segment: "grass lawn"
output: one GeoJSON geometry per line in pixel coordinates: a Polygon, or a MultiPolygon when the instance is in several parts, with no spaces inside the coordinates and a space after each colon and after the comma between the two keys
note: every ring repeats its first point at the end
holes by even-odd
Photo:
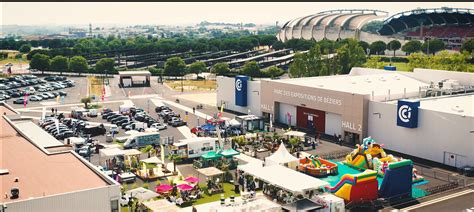
{"type": "MultiPolygon", "coordinates": [[[[210,202],[219,201],[222,193],[216,193],[218,194],[208,195],[204,194],[203,196],[204,197],[199,199],[194,202],[195,205],[208,203],[210,202]]],[[[234,197],[237,197],[241,195],[234,192],[234,185],[229,183],[224,183],[224,196],[225,198],[229,198],[232,195],[234,195],[234,197]]],[[[204,184],[200,184],[201,187],[205,186],[204,184]]]]}
{"type": "MultiPolygon", "coordinates": [[[[392,66],[395,66],[397,69],[397,71],[402,71],[411,72],[410,68],[408,64],[409,63],[397,62],[392,62],[392,66]]],[[[387,62],[383,62],[384,67],[385,66],[387,66],[391,63],[387,62]]]]}
{"type": "Polygon", "coordinates": [[[103,83],[101,79],[100,79],[96,77],[90,76],[86,79],[88,79],[89,92],[89,96],[91,96],[95,95],[97,99],[98,98],[101,98],[102,94],[103,83]]]}
{"type": "MultiPolygon", "coordinates": [[[[183,84],[185,92],[186,91],[211,91],[216,89],[217,85],[215,80],[183,80],[183,84]]],[[[181,80],[168,80],[164,82],[173,89],[179,91],[181,91],[181,80]]]]}
{"type": "Polygon", "coordinates": [[[25,58],[20,59],[10,58],[6,58],[8,59],[4,59],[0,60],[0,65],[3,66],[6,64],[11,63],[15,66],[14,67],[20,66],[20,65],[24,66],[29,65],[29,61],[25,58]]]}

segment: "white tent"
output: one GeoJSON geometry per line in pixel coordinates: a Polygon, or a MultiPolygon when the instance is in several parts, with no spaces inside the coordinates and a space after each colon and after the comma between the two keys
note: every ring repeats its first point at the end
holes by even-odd
{"type": "Polygon", "coordinates": [[[109,148],[105,149],[102,149],[98,152],[100,152],[100,156],[107,157],[112,157],[120,155],[124,155],[124,151],[122,149],[116,148],[109,148]]]}
{"type": "Polygon", "coordinates": [[[126,195],[131,196],[138,199],[142,201],[148,200],[159,196],[159,194],[155,192],[148,189],[146,189],[142,187],[138,187],[138,188],[133,189],[126,192],[126,195]]]}
{"type": "Polygon", "coordinates": [[[305,138],[303,137],[307,134],[306,133],[297,131],[289,131],[285,133],[284,134],[284,135],[289,136],[300,137],[305,138]]]}
{"type": "Polygon", "coordinates": [[[290,154],[283,143],[281,143],[277,151],[276,151],[270,156],[265,158],[265,165],[285,165],[293,169],[298,165],[299,161],[299,159],[294,156],[290,154]]]}
{"type": "Polygon", "coordinates": [[[141,160],[141,162],[152,164],[163,164],[163,163],[158,157],[154,156],[146,159],[141,160]]]}
{"type": "Polygon", "coordinates": [[[319,189],[329,185],[329,183],[325,181],[315,178],[299,172],[280,165],[268,166],[264,167],[252,164],[247,164],[245,165],[239,165],[238,169],[243,171],[247,174],[249,174],[265,182],[272,184],[290,192],[302,194],[307,191],[319,189]]]}

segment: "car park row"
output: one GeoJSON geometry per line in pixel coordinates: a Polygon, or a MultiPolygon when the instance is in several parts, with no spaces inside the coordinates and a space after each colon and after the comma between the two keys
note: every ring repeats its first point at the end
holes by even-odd
{"type": "Polygon", "coordinates": [[[21,76],[14,76],[6,78],[0,78],[0,101],[7,100],[11,98],[19,98],[13,101],[14,104],[28,104],[28,101],[40,101],[48,99],[52,99],[61,96],[67,96],[67,93],[63,91],[56,91],[58,90],[76,86],[75,85],[75,82],[71,80],[67,80],[65,76],[56,76],[58,77],[50,76],[46,77],[43,79],[39,79],[33,75],[25,75],[21,76]]]}

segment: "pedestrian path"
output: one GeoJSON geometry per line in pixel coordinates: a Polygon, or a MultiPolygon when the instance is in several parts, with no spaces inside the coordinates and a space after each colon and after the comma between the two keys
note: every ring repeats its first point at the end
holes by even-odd
{"type": "Polygon", "coordinates": [[[186,139],[198,137],[195,134],[191,133],[190,128],[186,126],[181,126],[176,128],[178,129],[178,130],[186,139]]]}
{"type": "MultiPolygon", "coordinates": [[[[167,100],[163,100],[163,102],[167,104],[180,109],[188,112],[189,114],[193,114],[193,112],[192,108],[190,108],[175,102],[167,100]]],[[[194,114],[195,115],[206,120],[212,117],[213,116],[208,115],[196,110],[194,114]]]]}

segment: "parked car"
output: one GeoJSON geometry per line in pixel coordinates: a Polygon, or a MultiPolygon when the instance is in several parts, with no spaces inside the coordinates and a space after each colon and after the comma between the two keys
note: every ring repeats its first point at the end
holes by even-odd
{"type": "Polygon", "coordinates": [[[107,117],[107,121],[109,122],[113,119],[124,115],[116,113],[115,113],[107,117]]]}
{"type": "Polygon", "coordinates": [[[187,123],[182,120],[182,119],[175,117],[173,117],[171,121],[172,122],[170,122],[173,127],[177,127],[186,125],[187,123]]]}
{"type": "Polygon", "coordinates": [[[159,113],[163,110],[172,110],[167,106],[159,106],[155,108],[155,112],[159,113]]]}
{"type": "Polygon", "coordinates": [[[88,134],[92,136],[103,135],[107,134],[106,133],[106,130],[104,126],[102,125],[98,125],[100,126],[86,126],[82,131],[84,134],[88,134]]]}
{"type": "Polygon", "coordinates": [[[88,113],[86,114],[90,117],[97,117],[98,116],[98,112],[97,109],[90,109],[88,113]]]}
{"type": "Polygon", "coordinates": [[[52,76],[48,76],[44,78],[44,80],[49,81],[56,81],[56,77],[52,76]]]}
{"type": "Polygon", "coordinates": [[[110,133],[112,133],[112,132],[116,134],[120,133],[119,132],[119,129],[117,125],[112,125],[110,128],[110,133]]]}
{"type": "Polygon", "coordinates": [[[67,92],[62,91],[58,91],[59,95],[62,96],[67,96],[67,92]]]}
{"type": "Polygon", "coordinates": [[[102,114],[102,119],[106,119],[110,116],[115,114],[119,114],[117,113],[111,112],[107,112],[102,114]]]}
{"type": "Polygon", "coordinates": [[[155,124],[151,124],[150,127],[151,128],[155,128],[159,130],[162,130],[167,129],[167,125],[162,123],[153,123],[155,124]]]}
{"type": "Polygon", "coordinates": [[[31,96],[29,100],[32,101],[41,101],[44,99],[42,97],[35,95],[33,96],[31,96]]]}
{"type": "MultiPolygon", "coordinates": [[[[17,99],[14,101],[12,102],[15,104],[25,104],[25,99],[24,98],[21,98],[17,99]]],[[[26,98],[26,104],[28,104],[28,100],[26,98]]]]}

